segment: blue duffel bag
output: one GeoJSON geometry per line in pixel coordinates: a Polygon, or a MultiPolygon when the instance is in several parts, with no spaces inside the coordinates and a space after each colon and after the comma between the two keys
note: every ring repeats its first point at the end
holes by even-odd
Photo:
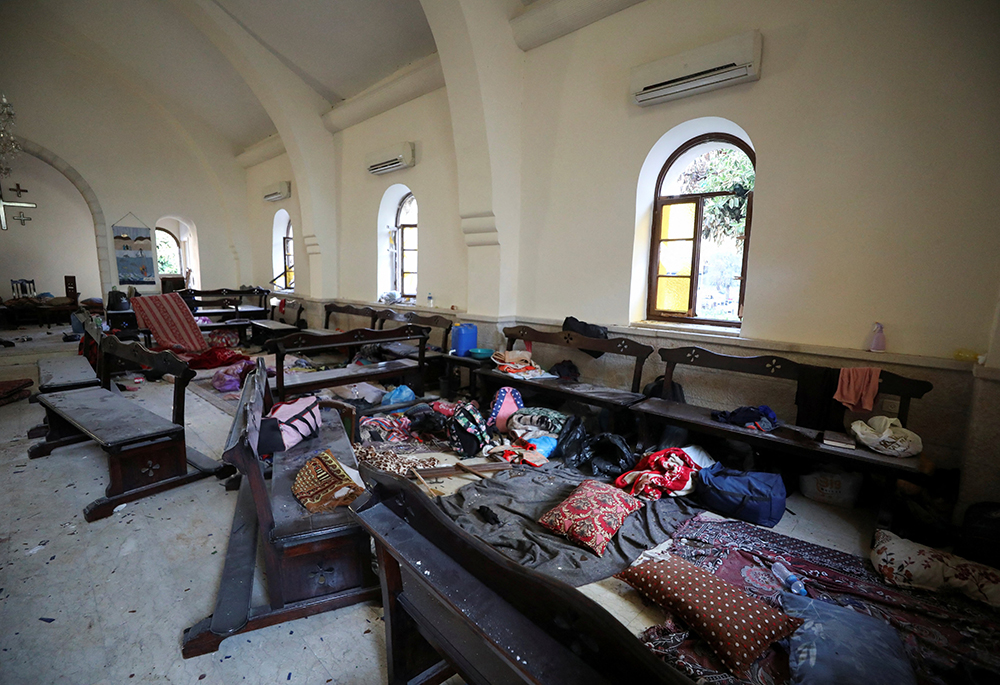
{"type": "Polygon", "coordinates": [[[745,472],[723,467],[719,462],[710,467],[697,472],[695,498],[705,507],[717,513],[767,527],[772,527],[780,521],[785,509],[786,492],[781,475],[763,472],[745,472]]]}

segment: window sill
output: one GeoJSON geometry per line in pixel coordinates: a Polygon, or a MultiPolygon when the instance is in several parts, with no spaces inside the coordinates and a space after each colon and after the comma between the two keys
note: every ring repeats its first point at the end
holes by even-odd
{"type": "Polygon", "coordinates": [[[709,336],[718,336],[728,338],[740,338],[740,326],[729,326],[706,323],[686,322],[673,322],[654,320],[641,320],[630,324],[622,330],[646,329],[656,331],[664,331],[697,334],[709,336]]]}

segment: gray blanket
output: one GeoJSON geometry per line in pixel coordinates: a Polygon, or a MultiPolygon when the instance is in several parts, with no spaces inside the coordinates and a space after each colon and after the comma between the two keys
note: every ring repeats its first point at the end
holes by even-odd
{"type": "Polygon", "coordinates": [[[652,502],[630,515],[601,556],[550,531],[536,522],[543,514],[559,504],[588,476],[578,470],[551,463],[542,468],[519,467],[467,485],[451,496],[439,498],[439,507],[460,526],[518,563],[575,586],[580,586],[609,577],[623,570],[643,551],[669,539],[679,524],[702,510],[681,499],[667,498],[652,502]],[[487,506],[500,518],[501,524],[488,524],[477,510],[483,505],[487,506]]]}

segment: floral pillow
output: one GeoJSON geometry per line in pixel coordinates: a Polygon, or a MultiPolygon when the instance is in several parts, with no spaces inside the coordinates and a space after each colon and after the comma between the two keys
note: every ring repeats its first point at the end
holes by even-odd
{"type": "Polygon", "coordinates": [[[870,557],[874,566],[889,584],[901,587],[934,590],[949,588],[957,590],[973,599],[987,603],[995,607],[1000,607],[1000,571],[899,537],[889,531],[877,529],[870,557]]]}
{"type": "Polygon", "coordinates": [[[746,676],[748,667],[774,642],[786,638],[804,622],[799,618],[792,618],[745,594],[742,590],[688,561],[672,554],[665,559],[644,563],[625,570],[617,576],[667,611],[683,620],[687,626],[705,640],[724,664],[737,676],[746,676]]]}
{"type": "Polygon", "coordinates": [[[586,480],[579,486],[559,505],[542,515],[538,522],[549,529],[589,548],[599,555],[603,555],[607,545],[630,514],[644,506],[640,500],[608,484],[592,480],[586,480]]]}

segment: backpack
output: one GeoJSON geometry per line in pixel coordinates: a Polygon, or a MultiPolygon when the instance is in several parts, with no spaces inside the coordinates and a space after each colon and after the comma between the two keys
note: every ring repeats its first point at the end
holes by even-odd
{"type": "Polygon", "coordinates": [[[453,450],[463,458],[468,458],[476,455],[488,441],[487,426],[477,407],[471,403],[461,403],[456,406],[454,414],[448,421],[446,431],[448,440],[453,450]]]}
{"type": "Polygon", "coordinates": [[[310,396],[289,402],[275,404],[267,416],[261,419],[258,440],[258,455],[271,454],[289,449],[300,442],[317,434],[321,423],[321,417],[318,398],[310,396]]]}
{"type": "Polygon", "coordinates": [[[780,474],[761,472],[745,472],[723,467],[720,462],[707,469],[703,469],[696,474],[695,497],[702,505],[720,514],[767,527],[772,527],[780,521],[785,509],[786,490],[780,474]]]}
{"type": "Polygon", "coordinates": [[[521,396],[518,390],[514,388],[505,386],[500,388],[497,392],[493,401],[491,414],[487,420],[487,426],[496,426],[497,430],[502,433],[506,433],[508,419],[518,410],[523,408],[524,404],[521,396]]]}

